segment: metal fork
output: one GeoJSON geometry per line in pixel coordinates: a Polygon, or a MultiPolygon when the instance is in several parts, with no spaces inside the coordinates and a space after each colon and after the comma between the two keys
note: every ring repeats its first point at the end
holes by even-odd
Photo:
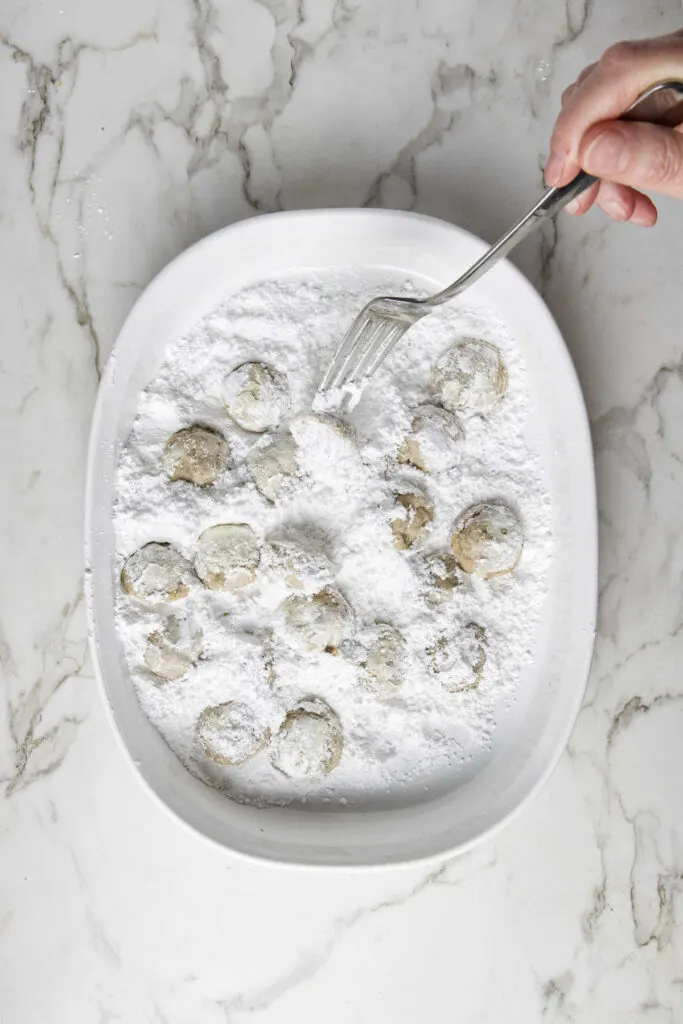
{"type": "MultiPolygon", "coordinates": [[[[596,181],[595,177],[581,171],[568,185],[546,189],[539,201],[477,261],[449,287],[430,297],[424,299],[382,296],[370,301],[355,319],[324,374],[316,398],[316,404],[349,408],[357,402],[363,387],[393,350],[408,329],[438,306],[453,299],[477,281],[541,224],[555,215],[596,181]]],[[[666,81],[654,85],[639,96],[623,115],[624,120],[644,121],[673,127],[683,123],[683,82],[666,81]]]]}

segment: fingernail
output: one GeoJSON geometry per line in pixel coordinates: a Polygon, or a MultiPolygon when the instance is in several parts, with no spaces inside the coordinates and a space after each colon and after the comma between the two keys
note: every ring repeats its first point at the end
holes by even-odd
{"type": "Polygon", "coordinates": [[[656,214],[654,218],[650,213],[641,212],[635,211],[631,218],[631,223],[640,227],[653,227],[656,222],[656,214]]]}
{"type": "Polygon", "coordinates": [[[626,140],[622,132],[617,128],[604,130],[590,143],[583,156],[583,169],[598,176],[605,176],[623,171],[626,167],[627,151],[626,140]]]}
{"type": "Polygon", "coordinates": [[[553,186],[559,181],[564,167],[565,162],[563,158],[552,152],[545,167],[545,180],[548,185],[553,186]]]}
{"type": "Polygon", "coordinates": [[[574,216],[578,214],[580,209],[579,199],[577,198],[569,202],[565,208],[566,212],[571,215],[574,216]]]}

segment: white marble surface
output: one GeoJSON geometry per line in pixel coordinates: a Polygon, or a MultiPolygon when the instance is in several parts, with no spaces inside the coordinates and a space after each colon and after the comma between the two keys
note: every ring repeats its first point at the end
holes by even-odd
{"type": "Polygon", "coordinates": [[[205,844],[173,822],[142,790],[110,730],[87,656],[82,590],[82,495],[86,441],[98,376],[124,317],[140,290],[169,259],[207,232],[257,211],[306,206],[380,204],[436,213],[491,239],[537,194],[541,158],[561,90],[582,66],[618,38],[664,32],[682,23],[679,0],[564,0],[116,0],[6,0],[0,12],[0,457],[4,478],[0,516],[0,647],[4,698],[0,712],[0,1019],[3,1024],[185,1024],[400,1022],[670,1024],[683,1019],[683,588],[683,371],[680,300],[683,207],[663,203],[661,224],[651,232],[606,223],[597,212],[529,241],[516,259],[547,298],[568,340],[582,379],[594,429],[601,514],[601,597],[597,649],[587,699],[566,755],[546,790],[497,840],[438,868],[358,874],[292,874],[243,863],[205,844]]]}

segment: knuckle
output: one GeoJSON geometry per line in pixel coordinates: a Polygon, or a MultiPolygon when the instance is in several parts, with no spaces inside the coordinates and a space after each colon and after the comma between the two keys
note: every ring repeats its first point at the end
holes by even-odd
{"type": "Polygon", "coordinates": [[[594,70],[596,65],[594,62],[585,67],[582,71],[579,76],[577,80],[578,85],[582,84],[589,76],[594,70]]]}
{"type": "Polygon", "coordinates": [[[572,84],[566,88],[563,92],[561,96],[561,106],[565,106],[568,102],[574,93],[576,89],[576,84],[572,84]]]}
{"type": "Polygon", "coordinates": [[[601,60],[603,67],[621,69],[631,65],[635,59],[639,56],[641,48],[637,42],[627,41],[623,41],[613,45],[606,50],[601,60]]]}

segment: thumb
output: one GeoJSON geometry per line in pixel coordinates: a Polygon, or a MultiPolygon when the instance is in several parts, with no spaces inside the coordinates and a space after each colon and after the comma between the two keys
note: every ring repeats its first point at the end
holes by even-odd
{"type": "Polygon", "coordinates": [[[596,125],[585,134],[579,149],[579,165],[589,173],[603,179],[641,189],[650,190],[683,199],[683,134],[672,129],[642,122],[609,122],[596,125]]]}

